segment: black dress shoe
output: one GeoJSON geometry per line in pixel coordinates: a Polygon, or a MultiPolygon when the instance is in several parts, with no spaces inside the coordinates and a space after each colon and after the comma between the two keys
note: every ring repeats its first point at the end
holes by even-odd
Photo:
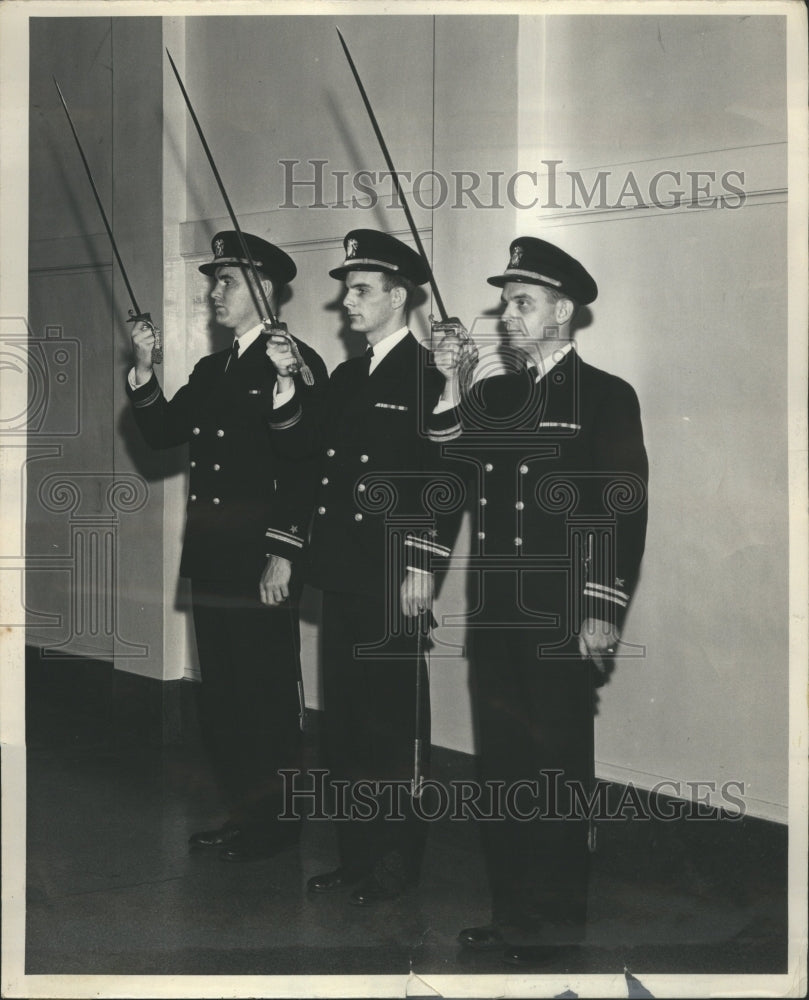
{"type": "Polygon", "coordinates": [[[502,959],[508,964],[523,967],[542,967],[553,965],[560,970],[566,970],[569,960],[575,953],[575,946],[569,945],[532,945],[528,946],[509,946],[503,950],[502,959]]]}
{"type": "Polygon", "coordinates": [[[317,875],[310,878],[307,883],[307,888],[309,892],[317,894],[324,893],[354,885],[364,876],[355,874],[344,868],[340,867],[335,870],[317,875]]]}
{"type": "Polygon", "coordinates": [[[228,822],[218,829],[193,833],[189,839],[189,848],[194,849],[211,849],[222,848],[236,840],[241,834],[241,829],[236,823],[228,822]]]}
{"type": "Polygon", "coordinates": [[[500,930],[493,924],[466,928],[460,931],[457,938],[459,944],[465,948],[479,951],[505,948],[507,944],[500,930]]]}
{"type": "Polygon", "coordinates": [[[273,837],[269,835],[262,837],[255,835],[248,836],[243,834],[221,849],[219,853],[220,860],[231,863],[243,863],[259,861],[274,857],[283,851],[297,845],[299,837],[273,837]]]}
{"type": "Polygon", "coordinates": [[[349,897],[349,903],[358,906],[369,906],[381,902],[397,898],[404,889],[404,885],[398,886],[383,886],[376,877],[372,875],[366,877],[353,891],[349,897]]]}

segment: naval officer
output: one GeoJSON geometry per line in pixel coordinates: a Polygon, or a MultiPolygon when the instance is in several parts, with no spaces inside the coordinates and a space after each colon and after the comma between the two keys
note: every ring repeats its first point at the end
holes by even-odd
{"type": "Polygon", "coordinates": [[[273,419],[276,442],[293,456],[316,452],[320,460],[320,478],[307,557],[308,580],[323,591],[322,660],[327,761],[333,782],[348,785],[346,818],[336,821],[339,867],[310,879],[308,889],[317,895],[351,886],[350,903],[362,906],[393,898],[418,879],[426,828],[412,812],[414,739],[429,749],[429,705],[424,661],[419,644],[433,603],[433,559],[450,553],[434,524],[448,521],[452,515],[435,517],[429,499],[437,450],[428,439],[427,422],[444,382],[406,322],[413,290],[430,279],[427,265],[418,253],[392,236],[363,228],[346,234],[344,261],[328,273],[345,284],[343,302],[350,329],[365,336],[366,354],[340,364],[331,375],[322,408],[284,378],[285,349],[271,345],[270,354],[279,366],[279,393],[273,419]],[[382,793],[373,816],[351,815],[352,792],[368,782],[396,782],[405,794],[392,806],[382,793]]]}
{"type": "MultiPolygon", "coordinates": [[[[128,392],[137,424],[148,444],[156,449],[187,445],[190,470],[180,576],[190,578],[193,616],[201,676],[199,703],[202,731],[226,798],[229,816],[220,826],[192,834],[190,847],[217,850],[224,861],[251,861],[270,856],[298,841],[300,825],[276,820],[282,811],[282,785],[278,769],[300,766],[298,584],[290,580],[292,564],[303,549],[302,527],[310,510],[313,481],[299,465],[290,480],[290,465],[275,454],[267,424],[277,376],[264,351],[270,335],[263,328],[256,289],[236,232],[224,230],[212,238],[213,259],[198,270],[214,279],[211,295],[217,323],[233,332],[233,346],[201,358],[185,385],[167,401],[152,368],[153,330],[141,322],[133,329],[134,366],[128,375],[128,392]],[[282,587],[290,596],[275,608],[265,607],[260,594],[282,587]]],[[[243,235],[268,298],[277,304],[286,285],[296,276],[296,264],[281,248],[250,234],[243,235]]],[[[325,364],[312,349],[298,340],[299,352],[314,374],[316,385],[326,382],[325,364]]],[[[297,373],[292,379],[301,397],[310,391],[297,373]]]]}
{"type": "Polygon", "coordinates": [[[513,240],[505,272],[487,280],[501,291],[504,371],[461,388],[463,343],[450,335],[436,349],[436,362],[446,377],[445,390],[433,416],[432,436],[468,466],[474,483],[473,554],[479,567],[470,577],[468,632],[473,703],[484,788],[495,782],[522,793],[509,798],[502,818],[481,823],[492,894],[492,921],[461,930],[459,942],[469,949],[499,948],[508,962],[542,962],[554,955],[556,946],[577,944],[585,931],[589,825],[572,789],[576,785],[586,793],[593,769],[593,689],[609,672],[639,572],[645,541],[647,465],[637,396],[624,380],[583,363],[576,351],[571,325],[578,308],[595,301],[598,286],[583,265],[555,245],[529,236],[513,240]]]}

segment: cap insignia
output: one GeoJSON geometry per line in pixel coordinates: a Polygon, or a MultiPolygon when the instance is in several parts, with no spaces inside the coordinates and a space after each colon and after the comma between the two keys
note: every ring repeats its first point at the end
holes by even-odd
{"type": "Polygon", "coordinates": [[[355,258],[357,256],[359,248],[357,239],[351,237],[346,242],[346,253],[347,259],[355,258]]]}
{"type": "Polygon", "coordinates": [[[518,245],[513,247],[509,263],[510,267],[514,268],[518,267],[522,259],[523,253],[523,248],[518,245]]]}
{"type": "Polygon", "coordinates": [[[216,258],[224,256],[224,239],[219,238],[214,241],[214,254],[216,258]]]}

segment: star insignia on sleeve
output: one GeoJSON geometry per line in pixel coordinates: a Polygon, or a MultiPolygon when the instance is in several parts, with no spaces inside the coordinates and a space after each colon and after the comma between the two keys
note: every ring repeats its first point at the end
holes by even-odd
{"type": "Polygon", "coordinates": [[[429,536],[433,538],[437,537],[438,533],[437,529],[432,529],[428,531],[429,536]]]}
{"type": "Polygon", "coordinates": [[[291,534],[296,535],[298,534],[298,526],[296,525],[291,525],[289,530],[291,534]]]}
{"type": "Polygon", "coordinates": [[[624,579],[615,577],[615,585],[621,587],[625,586],[625,582],[624,579]]]}

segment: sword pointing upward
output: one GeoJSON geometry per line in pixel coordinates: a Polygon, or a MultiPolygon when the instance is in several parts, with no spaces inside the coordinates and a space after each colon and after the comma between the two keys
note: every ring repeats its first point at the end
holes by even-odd
{"type": "Polygon", "coordinates": [[[152,356],[153,363],[161,363],[163,359],[162,347],[159,335],[160,331],[153,322],[148,312],[141,312],[137,302],[105,211],[101,201],[87,160],[77,133],[66,102],[56,77],[52,77],[64,110],[80,155],[97,205],[132,304],[127,322],[135,323],[143,322],[150,326],[156,336],[152,356]]]}
{"type": "Polygon", "coordinates": [[[340,41],[364,104],[390,174],[399,197],[412,234],[418,250],[427,265],[430,285],[443,323],[448,322],[448,316],[428,259],[408,203],[400,184],[393,162],[357,69],[342,33],[336,28],[340,41]]]}
{"type": "Polygon", "coordinates": [[[271,337],[282,339],[288,344],[294,360],[294,367],[290,366],[290,371],[300,371],[304,383],[309,386],[314,385],[314,378],[310,369],[301,355],[296,343],[289,333],[285,324],[279,322],[273,312],[268,297],[259,277],[255,262],[249,250],[210,149],[185,87],[170,52],[166,49],[167,55],[191,118],[194,124],[215,179],[223,198],[234,229],[237,235],[243,256],[247,262],[263,307],[264,313],[262,321],[271,337]]]}
{"type": "MultiPolygon", "coordinates": [[[[450,334],[457,336],[462,346],[463,363],[468,366],[477,359],[476,350],[463,325],[457,317],[448,317],[431,265],[426,253],[404,192],[401,187],[398,176],[366,91],[342,33],[336,28],[343,49],[364,104],[403,209],[410,229],[418,250],[427,266],[430,285],[441,320],[438,324],[430,316],[432,333],[434,340],[437,333],[450,334]]],[[[467,376],[470,370],[467,366],[467,376]]]]}

